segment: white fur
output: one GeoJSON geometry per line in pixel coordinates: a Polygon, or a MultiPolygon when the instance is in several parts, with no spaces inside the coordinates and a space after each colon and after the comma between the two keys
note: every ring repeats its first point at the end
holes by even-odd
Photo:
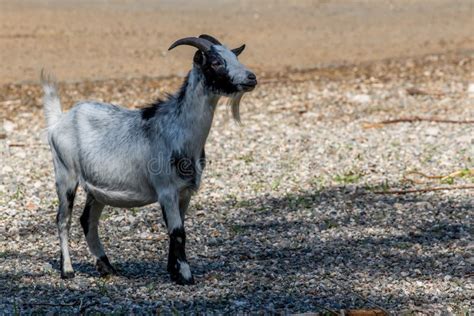
{"type": "Polygon", "coordinates": [[[179,272],[184,279],[189,280],[192,276],[189,265],[187,262],[185,262],[178,260],[179,268],[180,266],[179,272]]]}

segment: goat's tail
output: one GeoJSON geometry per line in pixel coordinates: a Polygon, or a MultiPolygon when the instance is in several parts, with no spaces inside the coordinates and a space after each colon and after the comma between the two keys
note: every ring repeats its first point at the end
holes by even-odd
{"type": "Polygon", "coordinates": [[[57,90],[56,84],[52,76],[46,73],[42,68],[40,78],[44,93],[43,100],[44,111],[48,128],[52,126],[58,122],[62,114],[60,99],[57,90]]]}

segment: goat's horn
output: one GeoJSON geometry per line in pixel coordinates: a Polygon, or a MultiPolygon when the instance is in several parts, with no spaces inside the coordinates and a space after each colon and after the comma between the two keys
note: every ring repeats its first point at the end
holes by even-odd
{"type": "Polygon", "coordinates": [[[188,38],[183,38],[178,40],[171,45],[168,50],[170,50],[180,45],[189,45],[197,48],[202,51],[206,52],[210,50],[212,43],[206,39],[202,38],[190,37],[186,37],[188,38]]]}
{"type": "Polygon", "coordinates": [[[207,34],[202,34],[198,37],[201,38],[205,39],[216,45],[222,45],[219,40],[218,40],[212,36],[207,34]]]}

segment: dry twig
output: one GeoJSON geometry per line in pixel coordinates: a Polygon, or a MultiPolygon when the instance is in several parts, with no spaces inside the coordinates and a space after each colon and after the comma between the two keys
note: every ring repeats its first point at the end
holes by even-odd
{"type": "Polygon", "coordinates": [[[443,119],[430,117],[426,118],[415,116],[413,117],[408,117],[388,120],[384,120],[379,122],[373,123],[364,123],[363,126],[364,129],[376,128],[380,128],[386,125],[399,123],[410,122],[408,123],[417,122],[423,122],[421,121],[428,122],[442,123],[457,124],[474,124],[474,120],[459,120],[443,119]]]}
{"type": "Polygon", "coordinates": [[[440,179],[441,181],[445,181],[451,179],[467,176],[474,176],[474,169],[462,169],[451,173],[447,175],[428,175],[424,173],[417,171],[413,171],[409,172],[404,175],[403,176],[403,180],[409,182],[421,184],[426,182],[415,179],[409,178],[406,176],[411,175],[418,175],[424,178],[431,179],[440,179]]]}
{"type": "Polygon", "coordinates": [[[440,91],[428,91],[417,88],[407,88],[406,90],[407,94],[412,96],[419,95],[432,95],[440,97],[441,96],[445,95],[446,94],[440,91]]]}
{"type": "Polygon", "coordinates": [[[46,144],[35,144],[17,143],[9,143],[8,146],[11,147],[22,147],[39,148],[47,148],[50,147],[46,144]]]}
{"type": "Polygon", "coordinates": [[[458,186],[442,187],[430,187],[419,189],[394,190],[380,191],[375,191],[372,193],[377,194],[401,194],[418,193],[422,193],[436,191],[451,190],[470,189],[474,189],[474,185],[456,185],[458,186]]]}

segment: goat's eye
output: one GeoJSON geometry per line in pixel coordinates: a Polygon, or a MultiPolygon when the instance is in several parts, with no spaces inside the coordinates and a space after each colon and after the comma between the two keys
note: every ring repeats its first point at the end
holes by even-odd
{"type": "Polygon", "coordinates": [[[223,65],[221,61],[219,60],[215,60],[211,62],[211,65],[216,68],[217,68],[223,65]]]}

